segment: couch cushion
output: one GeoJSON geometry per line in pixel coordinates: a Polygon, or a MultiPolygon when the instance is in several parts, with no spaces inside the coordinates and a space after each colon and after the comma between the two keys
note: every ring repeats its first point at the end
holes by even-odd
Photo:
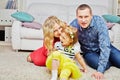
{"type": "Polygon", "coordinates": [[[108,22],[116,23],[120,23],[120,17],[115,15],[106,14],[101,16],[108,22]]]}
{"type": "Polygon", "coordinates": [[[42,28],[42,24],[41,24],[37,22],[24,22],[23,21],[22,26],[27,28],[38,29],[38,30],[42,28]]]}
{"type": "Polygon", "coordinates": [[[34,19],[34,17],[28,13],[24,12],[16,12],[10,15],[12,16],[12,17],[20,21],[27,22],[32,22],[34,19]]]}
{"type": "Polygon", "coordinates": [[[31,39],[35,39],[33,40],[38,39],[43,39],[43,32],[42,27],[40,30],[34,29],[23,27],[21,27],[21,34],[20,32],[21,38],[31,39]]]}

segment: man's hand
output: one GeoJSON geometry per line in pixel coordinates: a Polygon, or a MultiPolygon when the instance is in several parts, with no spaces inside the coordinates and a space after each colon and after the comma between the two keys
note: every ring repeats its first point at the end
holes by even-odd
{"type": "Polygon", "coordinates": [[[96,72],[92,74],[92,78],[93,77],[97,80],[102,80],[104,78],[104,74],[100,72],[96,72]]]}

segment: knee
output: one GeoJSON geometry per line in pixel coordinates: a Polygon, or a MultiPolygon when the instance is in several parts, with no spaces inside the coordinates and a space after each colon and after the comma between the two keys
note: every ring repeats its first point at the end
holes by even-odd
{"type": "Polygon", "coordinates": [[[118,68],[120,68],[120,61],[117,61],[113,63],[113,67],[114,66],[118,68]]]}
{"type": "Polygon", "coordinates": [[[63,79],[68,80],[69,76],[70,78],[71,73],[70,69],[66,69],[68,68],[61,70],[60,76],[60,80],[65,80],[63,79]]]}
{"type": "Polygon", "coordinates": [[[116,53],[113,54],[112,52],[112,56],[111,54],[109,59],[113,66],[120,68],[120,54],[114,54],[116,53]]]}

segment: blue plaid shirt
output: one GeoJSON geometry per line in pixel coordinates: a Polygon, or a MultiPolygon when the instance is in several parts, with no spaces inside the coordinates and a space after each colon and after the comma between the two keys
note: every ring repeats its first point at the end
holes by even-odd
{"type": "Polygon", "coordinates": [[[99,65],[97,69],[97,71],[102,72],[104,72],[108,61],[109,60],[110,50],[110,41],[108,33],[108,30],[106,25],[103,19],[104,18],[102,18],[98,16],[94,15],[92,18],[90,25],[86,28],[84,29],[78,24],[77,19],[73,20],[71,24],[69,25],[76,27],[78,30],[78,35],[79,39],[78,39],[81,46],[81,49],[83,53],[96,52],[100,52],[100,57],[99,55],[100,62],[98,63],[99,65]]]}

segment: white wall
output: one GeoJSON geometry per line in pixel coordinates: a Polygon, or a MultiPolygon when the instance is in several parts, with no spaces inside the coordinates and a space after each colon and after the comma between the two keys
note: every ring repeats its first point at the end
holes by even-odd
{"type": "Polygon", "coordinates": [[[111,0],[26,0],[27,2],[27,6],[32,3],[42,2],[45,3],[56,3],[70,5],[80,4],[84,3],[98,5],[103,5],[107,7],[110,3],[107,3],[111,0]]]}
{"type": "Polygon", "coordinates": [[[1,0],[0,3],[0,9],[5,9],[7,2],[7,0],[1,0]]]}
{"type": "Polygon", "coordinates": [[[112,9],[113,6],[111,5],[113,1],[114,0],[24,0],[25,8],[24,9],[26,9],[26,7],[27,7],[33,3],[53,3],[67,5],[77,5],[77,6],[83,3],[85,3],[91,5],[98,5],[99,7],[99,5],[104,7],[109,9],[107,10],[111,13],[113,13],[113,9],[112,11],[113,7],[112,9]]]}

